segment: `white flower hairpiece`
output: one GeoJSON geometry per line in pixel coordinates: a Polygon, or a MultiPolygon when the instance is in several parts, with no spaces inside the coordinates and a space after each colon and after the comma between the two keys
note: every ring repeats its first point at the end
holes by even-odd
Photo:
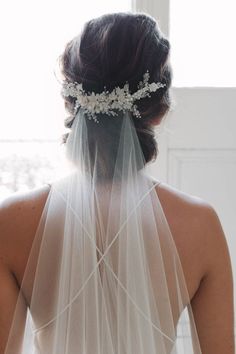
{"type": "Polygon", "coordinates": [[[105,91],[101,93],[97,93],[93,92],[86,93],[81,84],[74,82],[64,82],[61,92],[62,96],[66,97],[70,96],[76,98],[76,101],[74,109],[74,114],[76,114],[78,107],[82,107],[87,114],[89,119],[93,119],[94,121],[98,123],[97,119],[96,114],[101,113],[105,113],[114,116],[118,114],[113,110],[130,111],[138,118],[141,118],[140,112],[138,111],[137,107],[134,103],[134,101],[146,97],[150,97],[150,93],[155,91],[167,85],[160,82],[154,82],[148,83],[150,76],[148,69],[143,76],[143,81],[140,81],[138,85],[138,90],[132,94],[130,93],[129,88],[129,84],[127,81],[123,87],[124,88],[116,87],[110,92],[104,87],[105,91]]]}

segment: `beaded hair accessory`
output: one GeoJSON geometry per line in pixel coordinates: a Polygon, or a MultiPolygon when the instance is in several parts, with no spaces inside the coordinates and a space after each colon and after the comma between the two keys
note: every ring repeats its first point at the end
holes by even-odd
{"type": "Polygon", "coordinates": [[[77,108],[82,107],[87,114],[89,119],[93,119],[95,122],[100,123],[97,119],[96,114],[101,113],[105,113],[112,116],[118,115],[114,110],[126,111],[127,110],[132,112],[137,118],[141,118],[140,112],[138,111],[137,107],[134,103],[134,101],[146,97],[150,97],[150,93],[155,91],[167,85],[160,82],[154,82],[148,83],[150,76],[148,69],[143,76],[143,81],[140,81],[138,85],[138,90],[132,94],[130,93],[129,88],[129,84],[127,81],[123,87],[124,88],[115,87],[111,92],[107,91],[105,86],[103,92],[98,94],[99,93],[92,92],[86,93],[81,84],[74,82],[64,82],[62,88],[61,93],[63,97],[69,97],[67,96],[75,97],[76,101],[74,109],[74,114],[76,114],[77,108]]]}

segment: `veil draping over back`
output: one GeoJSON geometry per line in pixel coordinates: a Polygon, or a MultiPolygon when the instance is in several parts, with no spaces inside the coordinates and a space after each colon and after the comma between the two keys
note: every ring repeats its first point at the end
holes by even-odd
{"type": "Polygon", "coordinates": [[[177,250],[157,193],[157,182],[148,174],[143,153],[130,112],[121,113],[116,117],[106,117],[100,114],[100,123],[89,120],[83,110],[79,109],[72,126],[65,148],[68,165],[68,173],[53,182],[39,223],[21,287],[5,354],[22,353],[69,354],[188,354],[201,352],[185,280],[177,250]],[[26,324],[24,329],[22,323],[22,301],[28,302],[26,324]],[[24,330],[22,349],[18,352],[19,333],[24,330]]]}

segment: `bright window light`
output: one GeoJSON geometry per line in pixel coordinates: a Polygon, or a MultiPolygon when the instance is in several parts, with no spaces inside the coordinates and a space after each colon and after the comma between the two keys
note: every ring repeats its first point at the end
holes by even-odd
{"type": "Polygon", "coordinates": [[[178,87],[188,86],[236,87],[236,72],[235,68],[236,58],[236,46],[235,42],[236,24],[235,18],[236,10],[236,0],[230,0],[220,1],[218,0],[170,0],[170,23],[171,59],[173,70],[173,86],[178,87]]]}
{"type": "Polygon", "coordinates": [[[57,1],[48,1],[44,0],[38,1],[23,0],[19,1],[5,1],[1,8],[0,34],[1,42],[1,63],[0,67],[1,83],[0,87],[1,101],[1,122],[0,139],[54,139],[59,137],[63,128],[63,120],[66,116],[63,101],[59,93],[60,87],[54,75],[54,70],[57,64],[56,60],[63,51],[65,44],[79,33],[85,21],[105,13],[131,10],[131,0],[105,0],[93,1],[89,0],[81,2],[77,0],[57,1]]]}
{"type": "Polygon", "coordinates": [[[61,86],[55,77],[54,70],[58,76],[58,58],[62,53],[67,42],[80,33],[85,21],[109,12],[131,11],[131,0],[104,0],[94,1],[88,0],[83,2],[76,0],[48,1],[44,0],[38,1],[22,0],[17,2],[7,1],[1,6],[0,23],[1,57],[0,73],[1,77],[0,93],[1,97],[0,161],[0,199],[3,199],[15,191],[24,191],[37,187],[54,179],[57,169],[61,164],[60,156],[62,148],[59,143],[61,135],[65,133],[64,120],[68,115],[64,107],[64,103],[60,93],[61,86]]]}

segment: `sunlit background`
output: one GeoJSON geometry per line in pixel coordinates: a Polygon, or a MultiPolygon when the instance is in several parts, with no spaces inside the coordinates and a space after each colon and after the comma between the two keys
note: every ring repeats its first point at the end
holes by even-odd
{"type": "MultiPolygon", "coordinates": [[[[66,116],[63,100],[60,95],[60,86],[55,75],[58,69],[58,64],[57,60],[69,40],[79,33],[85,21],[91,18],[105,13],[119,11],[131,11],[131,0],[87,1],[82,3],[77,0],[57,1],[37,1],[23,0],[5,2],[2,8],[0,17],[1,59],[0,71],[1,79],[0,91],[1,97],[0,161],[0,198],[2,199],[14,191],[25,190],[41,185],[53,177],[52,173],[54,165],[58,164],[60,160],[60,136],[64,132],[63,121],[66,116]]],[[[232,44],[236,27],[234,16],[236,12],[236,2],[232,0],[219,1],[215,0],[172,0],[170,4],[170,25],[171,61],[173,69],[173,86],[179,87],[204,86],[236,86],[236,72],[235,67],[236,57],[235,48],[232,44]]]]}
{"type": "Polygon", "coordinates": [[[173,86],[178,87],[191,87],[195,86],[218,87],[236,87],[236,72],[235,68],[236,58],[236,48],[235,43],[236,23],[235,19],[236,9],[236,0],[227,0],[223,1],[217,0],[170,0],[170,40],[172,48],[172,64],[174,71],[174,79],[173,86]]]}

